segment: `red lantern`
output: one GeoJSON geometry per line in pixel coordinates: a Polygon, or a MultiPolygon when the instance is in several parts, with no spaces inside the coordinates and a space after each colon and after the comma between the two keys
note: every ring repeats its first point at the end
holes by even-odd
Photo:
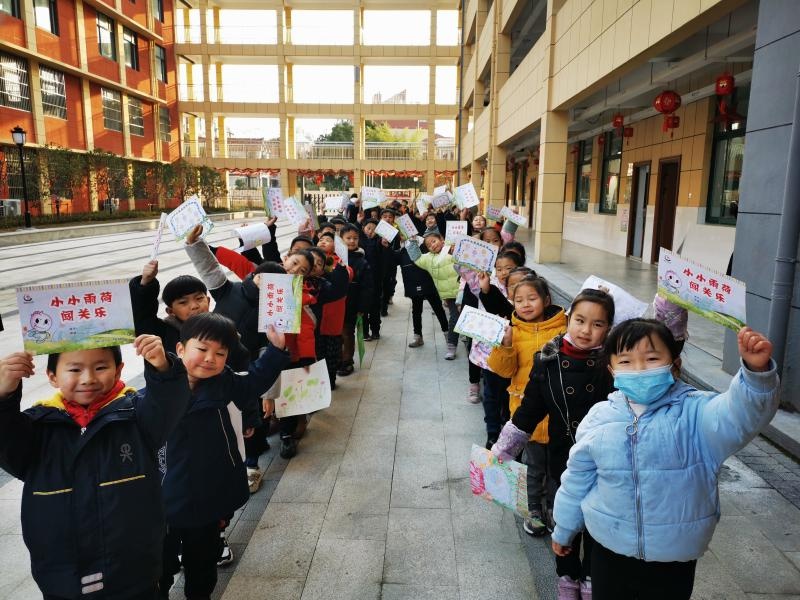
{"type": "Polygon", "coordinates": [[[322,184],[323,180],[323,175],[318,173],[318,174],[315,175],[314,179],[316,184],[318,185],[322,184]]]}
{"type": "Polygon", "coordinates": [[[624,127],[623,132],[623,137],[628,139],[627,140],[626,145],[629,145],[630,141],[630,138],[633,137],[634,133],[634,128],[629,126],[630,127],[624,127]]]}
{"type": "Polygon", "coordinates": [[[573,156],[577,156],[579,154],[580,150],[580,144],[576,143],[572,145],[571,153],[573,156]]]}
{"type": "Polygon", "coordinates": [[[606,135],[602,134],[598,136],[597,141],[599,147],[600,147],[604,146],[605,142],[605,136],[606,135]]]}
{"type": "Polygon", "coordinates": [[[624,117],[622,114],[618,113],[614,115],[612,120],[612,124],[615,129],[620,129],[624,127],[624,117]]]}
{"type": "Polygon", "coordinates": [[[715,94],[718,96],[725,96],[733,93],[735,86],[735,78],[729,73],[726,72],[716,78],[715,87],[715,94]]]}
{"type": "Polygon", "coordinates": [[[662,92],[654,99],[653,106],[659,113],[668,114],[675,112],[681,105],[682,101],[681,96],[675,92],[670,90],[667,90],[662,92]]]}

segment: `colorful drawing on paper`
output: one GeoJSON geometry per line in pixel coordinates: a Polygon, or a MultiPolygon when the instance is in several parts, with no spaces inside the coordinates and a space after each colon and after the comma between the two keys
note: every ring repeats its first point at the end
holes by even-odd
{"type": "Polygon", "coordinates": [[[201,238],[206,236],[208,232],[212,230],[214,226],[204,210],[197,196],[192,196],[167,215],[166,223],[176,239],[183,239],[196,225],[203,224],[203,229],[201,238]]]}
{"type": "Polygon", "coordinates": [[[658,277],[658,294],[669,301],[737,332],[746,322],[746,283],[720,273],[714,270],[684,258],[662,247],[659,254],[658,277]]]}
{"type": "Polygon", "coordinates": [[[273,217],[277,219],[284,217],[284,199],[281,188],[277,187],[266,188],[265,209],[268,217],[273,217]]]}
{"type": "Polygon", "coordinates": [[[434,197],[443,194],[447,192],[447,185],[442,185],[434,188],[432,196],[433,195],[434,197]]]}
{"type": "Polygon", "coordinates": [[[239,253],[250,249],[269,243],[271,239],[269,228],[265,223],[256,223],[254,224],[244,225],[234,229],[234,236],[239,238],[242,242],[242,246],[238,248],[239,253]]]}
{"type": "Polygon", "coordinates": [[[306,415],[329,407],[331,403],[331,395],[330,382],[325,360],[323,359],[310,366],[308,372],[303,368],[289,369],[281,372],[280,383],[280,395],[275,402],[276,417],[281,418],[296,415],[306,415]]]}
{"type": "Polygon", "coordinates": [[[335,253],[340,259],[342,263],[346,266],[348,265],[348,251],[347,247],[345,243],[339,235],[335,235],[334,238],[335,249],[335,253]]]}
{"type": "Polygon", "coordinates": [[[585,280],[581,289],[592,289],[604,291],[611,295],[614,301],[615,309],[615,316],[613,325],[617,325],[623,321],[630,319],[643,317],[649,305],[639,300],[622,288],[596,276],[592,275],[585,280]]]}
{"type": "Polygon", "coordinates": [[[311,222],[312,227],[314,231],[319,230],[320,226],[318,216],[314,207],[310,202],[304,202],[303,206],[306,213],[311,222]]]}
{"type": "Polygon", "coordinates": [[[442,194],[434,195],[431,201],[431,206],[433,209],[437,209],[449,206],[454,201],[452,196],[449,192],[445,191],[442,194]]]}
{"type": "Polygon", "coordinates": [[[394,227],[385,221],[381,220],[378,223],[375,229],[375,233],[386,240],[391,243],[398,234],[398,230],[394,227]]]}
{"type": "Polygon", "coordinates": [[[505,319],[496,315],[475,308],[470,306],[464,306],[454,329],[458,333],[493,346],[500,346],[509,322],[505,319]]]}
{"type": "Polygon", "coordinates": [[[283,207],[283,216],[293,225],[298,226],[302,225],[308,221],[309,217],[304,207],[296,197],[291,196],[287,198],[284,198],[283,207]]]}
{"type": "Polygon", "coordinates": [[[159,225],[158,223],[157,229],[154,235],[153,244],[151,254],[151,260],[157,260],[158,256],[164,228],[168,215],[162,212],[160,216],[159,225]]]}
{"type": "Polygon", "coordinates": [[[460,209],[469,208],[480,205],[480,200],[472,182],[468,182],[455,188],[454,194],[456,203],[460,209]]]}
{"type": "Polygon", "coordinates": [[[447,243],[454,244],[461,238],[467,236],[468,226],[467,221],[446,221],[446,225],[445,240],[447,243]]]}
{"type": "Polygon", "coordinates": [[[402,215],[397,218],[397,226],[401,234],[405,239],[409,239],[418,235],[419,231],[408,213],[402,215]]]}
{"type": "Polygon", "coordinates": [[[470,456],[469,470],[471,488],[473,495],[478,496],[512,511],[524,518],[529,517],[527,498],[527,467],[523,464],[513,461],[498,462],[496,457],[486,448],[473,444],[470,456]]]}
{"type": "Polygon", "coordinates": [[[339,207],[340,212],[344,212],[351,203],[350,192],[345,190],[342,194],[339,207]]]}
{"type": "Polygon", "coordinates": [[[487,206],[486,209],[486,216],[487,220],[500,221],[503,219],[502,212],[502,208],[494,206],[487,206]]]}
{"type": "Polygon", "coordinates": [[[271,324],[278,331],[286,333],[299,333],[301,324],[302,306],[302,293],[303,277],[298,275],[260,273],[259,293],[258,331],[265,332],[271,324]]]}
{"type": "Polygon", "coordinates": [[[48,354],[126,344],[135,340],[133,313],[127,279],[108,280],[19,287],[16,291],[24,346],[25,350],[34,354],[48,354]]]}
{"type": "Polygon", "coordinates": [[[325,198],[324,202],[325,208],[325,212],[331,213],[340,212],[342,203],[342,198],[338,198],[334,196],[330,196],[325,198]]]}
{"type": "Polygon", "coordinates": [[[526,217],[515,212],[511,208],[506,206],[501,209],[501,215],[505,218],[518,226],[524,226],[527,224],[526,217]]]}
{"type": "Polygon", "coordinates": [[[360,196],[363,210],[367,210],[379,206],[385,199],[384,193],[380,188],[368,186],[362,186],[360,196]]]}
{"type": "Polygon", "coordinates": [[[462,237],[455,245],[453,256],[456,263],[473,270],[492,273],[497,254],[497,247],[491,244],[469,237],[462,237]]]}

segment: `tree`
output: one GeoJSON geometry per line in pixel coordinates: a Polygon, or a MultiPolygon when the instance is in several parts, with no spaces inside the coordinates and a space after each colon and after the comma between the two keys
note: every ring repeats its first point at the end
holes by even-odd
{"type": "Polygon", "coordinates": [[[354,134],[352,122],[345,120],[343,120],[336,123],[328,134],[324,134],[319,136],[316,141],[319,142],[352,142],[354,139],[354,134]]]}
{"type": "Polygon", "coordinates": [[[61,198],[73,199],[76,190],[85,182],[88,175],[88,166],[86,156],[56,145],[50,145],[41,151],[45,165],[44,171],[47,185],[49,189],[49,194],[53,199],[56,216],[60,215],[61,198]]]}
{"type": "Polygon", "coordinates": [[[227,193],[227,190],[222,176],[219,171],[207,166],[201,166],[198,170],[198,185],[201,196],[207,206],[212,203],[216,203],[216,201],[227,193]]]}
{"type": "Polygon", "coordinates": [[[181,201],[190,196],[198,192],[198,171],[195,166],[183,159],[181,159],[171,164],[174,170],[174,175],[172,195],[178,193],[181,201]]]}
{"type": "Polygon", "coordinates": [[[99,201],[130,198],[132,193],[132,183],[128,171],[128,161],[112,152],[99,149],[94,149],[86,154],[87,161],[94,174],[94,187],[99,201]]]}

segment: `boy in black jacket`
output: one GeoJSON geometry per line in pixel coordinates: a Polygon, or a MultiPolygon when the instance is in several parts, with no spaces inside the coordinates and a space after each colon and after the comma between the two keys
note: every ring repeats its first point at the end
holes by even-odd
{"type": "Polygon", "coordinates": [[[163,460],[165,471],[162,486],[168,529],[164,544],[164,563],[160,586],[161,595],[166,598],[174,576],[181,569],[178,554],[182,552],[186,598],[208,598],[216,586],[219,530],[219,521],[225,519],[248,500],[249,494],[247,475],[226,405],[232,401],[243,411],[276,381],[281,371],[289,362],[284,335],[272,329],[266,334],[271,346],[250,366],[247,374],[239,375],[225,365],[228,349],[237,343],[238,336],[234,322],[219,313],[202,313],[189,318],[181,328],[181,341],[176,349],[186,369],[191,395],[189,408],[167,440],[163,460]]]}
{"type": "Polygon", "coordinates": [[[160,338],[143,334],[133,342],[137,353],[145,358],[146,392],[142,395],[119,380],[123,365],[119,346],[49,355],[46,373],[57,394],[20,413],[23,379],[34,373],[33,356],[21,351],[0,360],[0,467],[25,482],[22,497],[22,534],[31,555],[32,574],[46,599],[109,598],[124,600],[154,599],[161,567],[164,520],[157,452],[185,411],[191,394],[182,362],[166,355],[160,338]]]}
{"type": "Polygon", "coordinates": [[[360,232],[358,227],[348,223],[341,229],[341,237],[348,249],[348,266],[353,270],[353,278],[350,283],[347,295],[343,337],[342,361],[338,372],[338,376],[348,376],[354,372],[355,335],[355,327],[358,316],[362,316],[369,312],[373,294],[373,280],[372,273],[363,251],[359,246],[360,232]]]}
{"type": "Polygon", "coordinates": [[[382,290],[382,268],[385,259],[383,255],[390,251],[381,244],[382,239],[374,233],[378,222],[373,219],[368,219],[363,224],[359,243],[372,272],[373,286],[373,292],[370,307],[364,321],[365,341],[380,340],[382,290]]]}

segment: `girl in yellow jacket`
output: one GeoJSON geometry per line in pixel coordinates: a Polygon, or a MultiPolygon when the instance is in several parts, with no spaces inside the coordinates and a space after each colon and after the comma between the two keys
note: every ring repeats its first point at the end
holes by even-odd
{"type": "MultiPolygon", "coordinates": [[[[566,332],[566,315],[562,308],[552,304],[548,284],[544,278],[529,276],[521,280],[508,295],[515,309],[501,346],[494,348],[488,358],[488,367],[500,376],[512,379],[509,386],[509,409],[512,416],[521,403],[537,351],[555,336],[566,332]]],[[[545,482],[547,460],[548,422],[545,418],[535,429],[525,449],[524,462],[528,465],[527,478],[528,506],[531,517],[524,522],[524,531],[535,536],[544,535],[547,531],[542,504],[542,500],[546,493],[545,482]]]]}

